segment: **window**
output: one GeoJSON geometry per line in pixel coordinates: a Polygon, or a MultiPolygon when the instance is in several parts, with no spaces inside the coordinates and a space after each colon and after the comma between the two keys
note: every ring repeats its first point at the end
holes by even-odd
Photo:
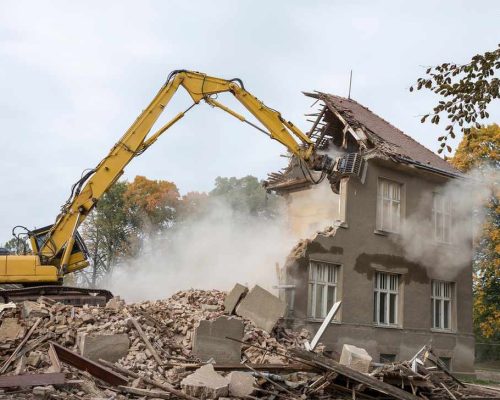
{"type": "Polygon", "coordinates": [[[398,305],[399,283],[399,276],[400,275],[380,272],[376,272],[375,277],[374,302],[374,322],[379,325],[398,325],[398,305]]]}
{"type": "Polygon", "coordinates": [[[337,286],[338,272],[340,267],[336,265],[320,262],[311,261],[309,267],[308,301],[308,318],[325,318],[328,312],[336,301],[337,297],[337,286]]]}
{"type": "Polygon", "coordinates": [[[433,214],[434,236],[437,241],[447,243],[451,243],[451,224],[452,220],[451,215],[452,208],[450,199],[438,193],[434,193],[433,202],[433,214]]]}
{"type": "Polygon", "coordinates": [[[437,281],[432,281],[432,297],[433,328],[441,330],[451,330],[451,313],[452,291],[453,284],[451,282],[437,281]]]}
{"type": "Polygon", "coordinates": [[[377,229],[379,230],[391,232],[400,232],[401,206],[401,189],[402,185],[398,183],[383,179],[379,179],[378,184],[377,218],[377,229]]]}

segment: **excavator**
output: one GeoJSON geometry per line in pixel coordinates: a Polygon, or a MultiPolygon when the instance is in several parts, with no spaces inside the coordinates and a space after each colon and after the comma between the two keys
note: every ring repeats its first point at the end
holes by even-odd
{"type": "Polygon", "coordinates": [[[0,301],[17,301],[45,296],[69,304],[103,304],[111,298],[112,294],[108,290],[78,288],[62,286],[64,276],[87,267],[89,263],[88,251],[83,240],[78,231],[79,227],[105,193],[120,177],[130,161],[141,154],[157,141],[160,136],[185,116],[188,111],[203,101],[212,107],[220,109],[281,143],[311,175],[311,171],[320,171],[322,176],[327,176],[335,170],[336,162],[325,154],[316,154],[313,141],[292,123],[284,119],[279,112],[267,106],[245,89],[243,82],[239,79],[225,79],[209,76],[203,73],[185,70],[176,70],[169,74],[168,79],[148,106],[143,110],[135,121],[97,166],[83,173],[80,179],[72,186],[70,195],[53,224],[42,228],[31,230],[21,226],[15,227],[22,230],[29,240],[31,251],[27,254],[15,255],[0,253],[0,301]],[[174,95],[181,86],[186,90],[193,101],[191,105],[153,133],[152,128],[174,95]],[[263,126],[257,125],[218,101],[218,94],[226,92],[232,94],[263,126]]]}

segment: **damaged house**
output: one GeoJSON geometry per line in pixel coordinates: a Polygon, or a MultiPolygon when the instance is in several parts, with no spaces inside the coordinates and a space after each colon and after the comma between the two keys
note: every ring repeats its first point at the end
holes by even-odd
{"type": "Polygon", "coordinates": [[[472,319],[472,242],[454,243],[454,199],[445,192],[446,184],[461,178],[459,172],[444,160],[356,101],[332,95],[317,92],[305,94],[318,100],[320,106],[309,135],[315,142],[318,149],[339,160],[337,177],[314,184],[324,177],[307,172],[293,160],[283,172],[270,174],[266,187],[286,198],[291,229],[301,237],[314,237],[299,243],[283,268],[280,289],[288,304],[287,323],[294,328],[304,327],[315,333],[334,302],[342,300],[342,307],[321,339],[330,351],[340,353],[344,343],[364,347],[375,360],[385,362],[410,358],[426,344],[431,344],[435,352],[457,373],[473,374],[474,342],[472,319]],[[408,254],[408,247],[424,239],[431,247],[422,247],[426,257],[419,258],[408,254]],[[416,216],[421,228],[413,232],[407,221],[416,216]],[[447,261],[452,259],[456,265],[451,269],[447,261]]]}

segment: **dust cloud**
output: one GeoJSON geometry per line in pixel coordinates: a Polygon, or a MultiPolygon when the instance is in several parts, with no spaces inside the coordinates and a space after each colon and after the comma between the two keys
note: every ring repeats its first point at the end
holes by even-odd
{"type": "Polygon", "coordinates": [[[500,180],[500,174],[498,170],[487,167],[471,171],[462,178],[452,180],[436,193],[448,200],[450,205],[451,225],[449,236],[440,242],[436,239],[433,206],[434,193],[425,193],[421,196],[419,209],[404,221],[401,234],[393,240],[404,248],[406,258],[419,263],[427,268],[430,275],[437,279],[454,280],[462,269],[471,265],[471,247],[474,239],[480,232],[485,220],[484,207],[494,190],[498,193],[498,184],[500,180]]]}
{"type": "Polygon", "coordinates": [[[177,291],[191,288],[229,290],[237,282],[251,286],[257,284],[272,291],[272,286],[278,283],[275,262],[283,262],[296,240],[291,234],[288,228],[284,207],[278,216],[271,219],[232,209],[223,199],[212,198],[206,212],[198,216],[181,222],[160,237],[146,240],[140,256],[116,267],[109,277],[106,286],[116,295],[121,296],[128,301],[135,301],[166,298],[177,291]]]}

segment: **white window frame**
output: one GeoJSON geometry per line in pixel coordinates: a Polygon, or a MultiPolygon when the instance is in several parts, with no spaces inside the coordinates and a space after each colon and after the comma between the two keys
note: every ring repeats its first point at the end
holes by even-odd
{"type": "Polygon", "coordinates": [[[340,265],[330,263],[314,261],[312,259],[309,264],[308,277],[308,294],[307,315],[309,319],[324,319],[329,311],[328,302],[328,294],[329,290],[333,290],[333,298],[330,307],[337,301],[338,295],[338,284],[340,269],[340,265]],[[320,300],[322,310],[318,313],[316,309],[318,301],[318,296],[322,297],[320,300]]]}
{"type": "Polygon", "coordinates": [[[399,305],[400,279],[401,275],[382,271],[376,271],[374,279],[374,316],[373,314],[374,323],[379,326],[399,326],[399,305]],[[394,319],[390,322],[391,310],[391,305],[392,303],[394,308],[393,313],[394,319]],[[393,303],[390,302],[392,295],[394,299],[393,303]],[[382,299],[384,299],[383,305],[382,303],[382,299]],[[381,312],[383,317],[381,319],[381,312]]]}
{"type": "Polygon", "coordinates": [[[442,281],[438,280],[431,280],[431,292],[432,314],[432,327],[434,330],[447,331],[452,331],[452,320],[453,292],[454,286],[453,282],[442,281]],[[447,314],[447,321],[445,315],[445,310],[447,314]]]}
{"type": "Polygon", "coordinates": [[[401,229],[402,201],[403,187],[401,183],[382,178],[378,178],[377,199],[377,230],[388,232],[399,233],[401,229]]]}
{"type": "Polygon", "coordinates": [[[436,241],[449,244],[452,242],[452,203],[450,198],[440,193],[434,192],[433,197],[433,204],[432,211],[433,219],[434,237],[436,241]]]}

